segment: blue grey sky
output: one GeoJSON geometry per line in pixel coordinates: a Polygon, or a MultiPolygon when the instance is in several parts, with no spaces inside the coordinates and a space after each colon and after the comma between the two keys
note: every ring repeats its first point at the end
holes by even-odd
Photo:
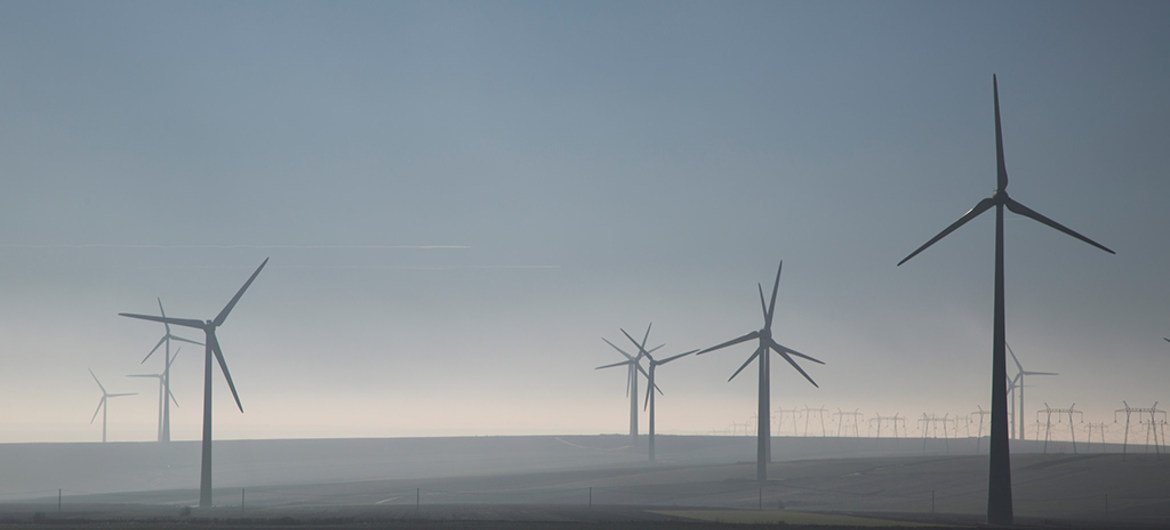
{"type": "MultiPolygon", "coordinates": [[[[900,268],[897,261],[993,191],[995,172],[991,76],[999,75],[1011,196],[1118,251],[1110,256],[1029,220],[1011,215],[1007,223],[1008,339],[1029,369],[1061,372],[1028,390],[1029,409],[1075,403],[1093,420],[1109,420],[1122,402],[1169,401],[1170,253],[1166,246],[1170,157],[1170,3],[1154,2],[23,2],[0,1],[0,349],[0,441],[100,440],[100,426],[86,423],[100,395],[85,369],[90,366],[113,390],[143,393],[111,402],[110,439],[151,440],[156,402],[150,383],[121,376],[162,367],[138,364],[162,330],[115,314],[153,311],[157,295],[175,316],[212,318],[264,256],[272,259],[219,334],[247,413],[234,411],[223,379],[216,381],[216,435],[225,438],[623,432],[627,423],[623,373],[592,370],[619,357],[600,341],[655,323],[651,341],[672,353],[710,345],[760,327],[756,282],[769,282],[779,259],[785,260],[775,332],[783,343],[829,363],[809,368],[820,389],[775,363],[773,406],[820,406],[887,414],[966,413],[989,404],[993,220],[985,215],[900,268]]],[[[746,345],[661,368],[660,432],[709,432],[754,414],[755,377],[725,380],[751,351],[746,345]]],[[[186,350],[175,363],[175,438],[198,437],[201,358],[186,350]]]]}

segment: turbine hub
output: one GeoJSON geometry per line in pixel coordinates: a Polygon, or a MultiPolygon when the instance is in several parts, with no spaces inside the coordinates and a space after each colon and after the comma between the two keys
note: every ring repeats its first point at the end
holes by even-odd
{"type": "Polygon", "coordinates": [[[770,339],[772,334],[771,335],[771,330],[767,328],[763,328],[759,332],[760,337],[766,339],[770,339]]]}

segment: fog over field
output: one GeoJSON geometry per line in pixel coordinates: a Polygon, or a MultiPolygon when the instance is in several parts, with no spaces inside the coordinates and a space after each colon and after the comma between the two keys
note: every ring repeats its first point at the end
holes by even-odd
{"type": "MultiPolygon", "coordinates": [[[[642,347],[659,361],[742,337],[743,342],[654,365],[654,430],[661,441],[661,465],[687,468],[720,466],[729,476],[771,450],[776,474],[806,460],[988,456],[994,373],[1007,375],[1013,452],[1071,452],[1073,439],[1132,454],[1163,451],[1170,368],[1170,251],[1167,246],[1170,151],[1170,3],[1151,1],[924,2],[554,2],[104,2],[0,0],[0,500],[28,503],[67,488],[75,497],[167,491],[157,502],[180,504],[212,467],[225,488],[589,472],[608,473],[649,460],[647,376],[629,373],[607,339],[651,369],[642,347]],[[993,208],[1005,215],[998,240],[994,212],[979,216],[899,265],[950,223],[993,208]],[[1003,341],[994,339],[996,263],[1003,264],[1003,341]],[[1011,348],[1004,373],[992,368],[993,344],[1011,348]],[[169,373],[161,321],[164,306],[171,332],[169,373]],[[202,469],[205,436],[221,457],[202,469]],[[160,409],[160,378],[169,378],[170,406],[160,409]],[[906,445],[889,447],[894,415],[906,445]],[[775,437],[770,445],[752,437],[766,425],[775,437]]],[[[987,493],[987,470],[972,477],[987,493]]],[[[966,499],[953,510],[979,512],[966,499]]]]}

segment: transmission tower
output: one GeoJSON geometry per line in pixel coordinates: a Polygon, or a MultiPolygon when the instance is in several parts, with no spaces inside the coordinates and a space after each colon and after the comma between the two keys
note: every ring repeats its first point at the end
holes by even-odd
{"type": "Polygon", "coordinates": [[[811,408],[806,405],[803,410],[805,417],[805,429],[804,436],[809,436],[809,420],[814,412],[818,415],[822,431],[822,437],[826,436],[827,432],[825,424],[825,419],[824,414],[829,411],[823,407],[815,409],[811,408]]]}
{"type": "Polygon", "coordinates": [[[860,418],[863,414],[859,412],[859,409],[849,412],[844,412],[839,409],[833,416],[837,416],[838,422],[837,436],[838,438],[842,437],[846,417],[850,417],[854,433],[855,438],[859,437],[859,428],[860,418]]]}
{"type": "Polygon", "coordinates": [[[941,425],[945,444],[947,453],[949,453],[949,437],[948,426],[956,423],[955,419],[949,417],[949,413],[941,417],[933,414],[929,415],[924,412],[922,416],[918,421],[923,433],[923,450],[925,451],[928,434],[933,438],[937,438],[939,426],[941,425]]]}
{"type": "Polygon", "coordinates": [[[869,420],[871,431],[874,424],[877,423],[877,430],[876,437],[880,438],[883,424],[887,422],[892,424],[895,439],[899,437],[898,424],[901,423],[905,431],[905,418],[896,413],[892,416],[885,416],[877,415],[869,420]]]}
{"type": "Polygon", "coordinates": [[[790,409],[779,408],[777,412],[778,417],[777,430],[778,435],[781,432],[785,414],[789,415],[791,419],[793,436],[799,436],[798,427],[798,417],[802,410],[796,408],[790,409]]]}
{"type": "Polygon", "coordinates": [[[1091,448],[1094,430],[1097,432],[1101,441],[1102,449],[1103,453],[1106,449],[1105,433],[1108,427],[1105,422],[1090,422],[1086,424],[1087,436],[1086,451],[1089,452],[1091,448]]]}
{"type": "Polygon", "coordinates": [[[1045,408],[1037,411],[1037,420],[1041,413],[1045,414],[1045,423],[1044,454],[1047,454],[1047,448],[1050,437],[1052,425],[1051,420],[1053,414],[1057,414],[1058,423],[1062,422],[1060,415],[1065,413],[1069,420],[1070,434],[1072,438],[1072,445],[1074,454],[1077,454],[1075,434],[1075,424],[1073,419],[1074,415],[1079,417],[1083,423],[1083,415],[1082,411],[1075,409],[1075,402],[1068,408],[1052,408],[1045,401],[1045,408]]]}
{"type": "Polygon", "coordinates": [[[979,452],[984,425],[985,417],[991,414],[991,411],[982,409],[981,405],[977,405],[978,410],[969,414],[968,418],[973,415],[978,415],[979,418],[978,423],[978,430],[976,438],[977,441],[976,452],[979,452]]]}
{"type": "Polygon", "coordinates": [[[1126,401],[1123,401],[1124,408],[1115,410],[1115,423],[1117,423],[1117,417],[1119,413],[1125,413],[1125,429],[1123,441],[1123,454],[1127,453],[1128,437],[1130,429],[1132,414],[1138,414],[1138,423],[1147,425],[1146,434],[1146,442],[1147,448],[1152,436],[1154,443],[1155,452],[1160,454],[1159,430],[1162,428],[1159,423],[1158,416],[1161,415],[1161,423],[1164,424],[1167,418],[1166,411],[1157,408],[1158,402],[1154,402],[1153,406],[1148,408],[1140,408],[1130,407],[1126,401]],[[1143,419],[1142,415],[1148,415],[1148,419],[1143,419]]]}

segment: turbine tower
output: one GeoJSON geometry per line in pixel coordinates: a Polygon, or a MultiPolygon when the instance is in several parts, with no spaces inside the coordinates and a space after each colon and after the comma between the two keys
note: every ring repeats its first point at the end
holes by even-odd
{"type": "MultiPolygon", "coordinates": [[[[159,387],[158,391],[159,397],[159,404],[157,413],[158,427],[158,442],[169,441],[169,435],[164,441],[164,428],[169,428],[168,418],[169,404],[172,400],[176,406],[179,406],[177,400],[171,392],[169,388],[169,374],[170,362],[161,373],[154,374],[133,374],[127,375],[127,377],[140,378],[153,378],[158,380],[159,387]]],[[[180,347],[171,358],[171,363],[176,359],[181,349],[180,347]]]]}
{"type": "MultiPolygon", "coordinates": [[[[171,394],[170,385],[169,369],[174,358],[171,352],[171,341],[177,341],[200,346],[204,344],[172,334],[169,322],[163,322],[165,334],[139,364],[145,363],[160,347],[164,347],[164,367],[160,383],[165,389],[166,394],[171,394]]],[[[160,426],[158,442],[170,442],[170,401],[161,398],[160,426]]],[[[157,298],[161,317],[166,317],[165,311],[161,302],[161,298],[157,298]]]]}
{"type": "Polygon", "coordinates": [[[656,439],[655,420],[655,391],[661,392],[655,381],[656,366],[662,365],[694,353],[699,350],[692,350],[670,356],[660,360],[654,359],[649,351],[644,350],[644,341],[640,344],[622,328],[622,332],[639,350],[639,357],[647,357],[649,364],[647,377],[648,381],[648,388],[644,408],[648,408],[649,412],[648,428],[649,432],[649,462],[654,463],[656,459],[655,444],[656,439]]]}
{"type": "Polygon", "coordinates": [[[212,503],[212,449],[211,445],[212,427],[212,356],[217,361],[239,410],[244,411],[216,336],[216,329],[225,323],[226,318],[245,292],[268,262],[267,257],[214,319],[203,321],[197,319],[179,318],[127,313],[118,313],[122,316],[200,329],[205,333],[204,389],[200,497],[200,507],[210,507],[212,503]]]}
{"type": "Polygon", "coordinates": [[[102,412],[103,421],[102,426],[102,443],[106,443],[107,437],[108,398],[112,398],[136,395],[138,393],[109,393],[101,383],[90,368],[89,372],[101,390],[102,396],[96,409],[91,419],[91,425],[95,420],[99,411],[102,412]]]}
{"type": "MultiPolygon", "coordinates": [[[[1018,434],[1017,439],[1022,440],[1026,439],[1025,430],[1024,377],[1027,375],[1052,376],[1060,375],[1057,373],[1032,371],[1026,371],[1021,364],[1010,347],[1005,341],[1005,345],[1015,364],[1018,370],[1016,375],[1011,382],[1012,389],[1018,389],[1019,400],[1018,429],[1018,434]]],[[[1013,396],[1013,405],[1015,400],[1015,396],[1013,396]]]]}
{"type": "Polygon", "coordinates": [[[992,383],[991,430],[987,522],[991,524],[1009,525],[1014,521],[1011,488],[1010,451],[1008,441],[1007,400],[1005,307],[1004,292],[1004,207],[1012,212],[1032,219],[1112,254],[1111,250],[1012,199],[1007,192],[1008,176],[1004,159],[997,79],[993,74],[993,86],[995,117],[997,163],[997,186],[993,196],[982,200],[960,218],[899,262],[901,265],[969,221],[990,209],[995,208],[995,263],[992,383]]]}
{"type": "MultiPolygon", "coordinates": [[[[637,373],[641,372],[644,376],[650,377],[640,364],[641,354],[650,330],[650,326],[648,326],[639,354],[634,357],[603,337],[602,340],[611,347],[623,355],[628,360],[617,363],[600,366],[594,369],[600,369],[619,366],[627,366],[627,379],[626,394],[630,399],[630,416],[629,435],[632,442],[636,442],[638,434],[638,411],[637,407],[638,395],[638,384],[637,373]]],[[[648,351],[653,352],[665,345],[660,345],[648,351]]]]}
{"type": "Polygon", "coordinates": [[[823,365],[823,362],[784,346],[773,339],[772,328],[775,306],[782,265],[782,260],[777,271],[770,304],[765,303],[762,285],[757,284],[764,318],[764,326],[760,329],[700,351],[695,355],[700,355],[750,340],[758,340],[758,345],[755,351],[731,376],[728,381],[733,379],[754,360],[758,358],[759,376],[758,381],[757,480],[767,480],[767,464],[770,460],[770,375],[769,350],[773,351],[783,358],[790,364],[814,386],[820,388],[807,373],[793,360],[792,355],[823,365]]]}

